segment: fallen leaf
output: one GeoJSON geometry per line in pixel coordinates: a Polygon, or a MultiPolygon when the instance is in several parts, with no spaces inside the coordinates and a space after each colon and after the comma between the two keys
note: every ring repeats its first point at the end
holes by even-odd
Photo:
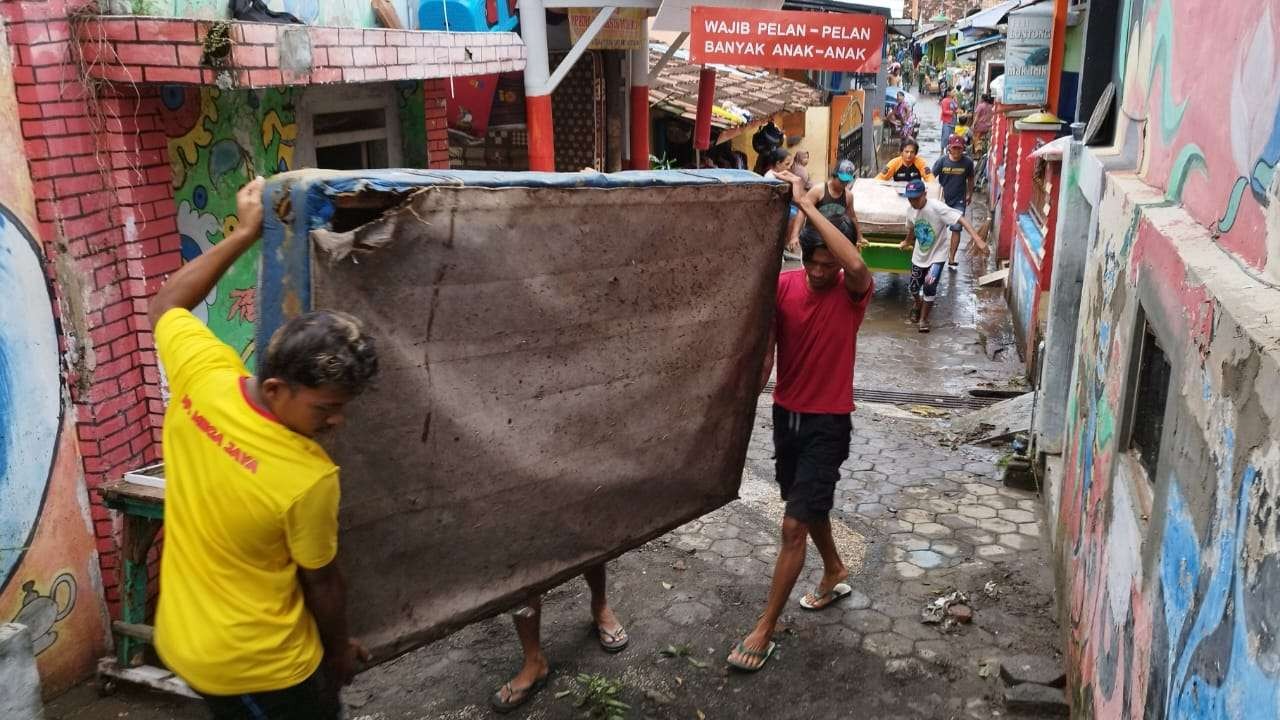
{"type": "Polygon", "coordinates": [[[671,590],[674,586],[670,583],[664,581],[661,583],[665,590],[671,590]]]}
{"type": "Polygon", "coordinates": [[[700,710],[696,710],[696,715],[698,719],[699,720],[705,720],[706,717],[704,713],[699,709],[700,710]]]}

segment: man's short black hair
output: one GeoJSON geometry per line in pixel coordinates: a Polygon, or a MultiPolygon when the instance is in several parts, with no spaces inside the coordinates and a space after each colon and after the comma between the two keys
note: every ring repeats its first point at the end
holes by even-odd
{"type": "Polygon", "coordinates": [[[909,146],[914,147],[918,154],[920,146],[918,142],[914,139],[907,139],[901,143],[901,150],[905,150],[909,146]]]}
{"type": "MultiPolygon", "coordinates": [[[[819,231],[811,224],[807,224],[800,232],[800,243],[803,261],[807,262],[811,259],[814,252],[818,249],[827,247],[819,231]]],[[[841,213],[833,217],[828,217],[834,226],[838,229],[852,242],[856,242],[856,231],[852,222],[846,214],[841,213]]]]}
{"type": "Polygon", "coordinates": [[[362,321],[349,314],[327,309],[301,315],[290,320],[274,332],[267,347],[259,350],[258,375],[260,380],[279,379],[291,386],[314,388],[326,385],[335,386],[354,396],[363,391],[371,382],[378,369],[377,351],[372,338],[366,333],[362,321]]]}

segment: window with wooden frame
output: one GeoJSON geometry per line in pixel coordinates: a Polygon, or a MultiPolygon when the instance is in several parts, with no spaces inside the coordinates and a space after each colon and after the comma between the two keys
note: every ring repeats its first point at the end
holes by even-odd
{"type": "Polygon", "coordinates": [[[301,104],[298,148],[299,166],[339,170],[354,170],[399,167],[402,163],[402,152],[400,123],[393,85],[383,83],[357,86],[317,87],[307,89],[301,104]]]}

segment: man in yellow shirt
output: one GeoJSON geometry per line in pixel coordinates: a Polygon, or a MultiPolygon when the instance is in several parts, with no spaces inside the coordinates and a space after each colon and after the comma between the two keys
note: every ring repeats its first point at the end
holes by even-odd
{"type": "Polygon", "coordinates": [[[189,312],[258,238],[262,220],[262,178],[256,178],[237,193],[238,227],[210,250],[174,273],[150,301],[149,316],[172,398],[164,419],[163,446],[167,480],[165,537],[155,635],[156,648],[165,663],[206,699],[216,718],[336,720],[341,712],[337,689],[349,682],[365,650],[347,636],[345,582],[336,562],[339,494],[338,469],[313,437],[341,425],[343,408],[367,386],[377,371],[376,349],[356,317],[322,310],[293,318],[277,331],[266,348],[259,348],[259,373],[251,376],[236,353],[189,312]]]}

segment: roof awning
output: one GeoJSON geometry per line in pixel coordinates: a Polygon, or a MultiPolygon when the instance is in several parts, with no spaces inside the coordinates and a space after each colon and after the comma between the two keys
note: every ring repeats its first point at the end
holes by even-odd
{"type": "MultiPolygon", "coordinates": [[[[712,125],[720,129],[732,128],[766,120],[779,113],[800,111],[822,104],[822,93],[806,84],[758,70],[714,65],[717,71],[712,125]]],[[[692,120],[696,119],[700,68],[689,63],[687,53],[677,53],[649,85],[650,106],[692,120]]],[[[651,64],[655,63],[664,51],[650,46],[651,64]]]]}
{"type": "Polygon", "coordinates": [[[957,58],[963,55],[974,53],[983,48],[997,44],[1005,41],[1006,37],[1002,34],[998,34],[989,37],[956,46],[953,50],[957,58]]]}
{"type": "Polygon", "coordinates": [[[962,19],[957,23],[956,28],[962,30],[967,28],[986,29],[994,30],[999,25],[1003,23],[1010,12],[1022,6],[1033,4],[1039,0],[1005,0],[1005,1],[962,19]]]}
{"type": "Polygon", "coordinates": [[[950,26],[943,26],[921,32],[916,35],[916,41],[922,45],[927,44],[941,37],[945,37],[950,31],[950,26]]]}

